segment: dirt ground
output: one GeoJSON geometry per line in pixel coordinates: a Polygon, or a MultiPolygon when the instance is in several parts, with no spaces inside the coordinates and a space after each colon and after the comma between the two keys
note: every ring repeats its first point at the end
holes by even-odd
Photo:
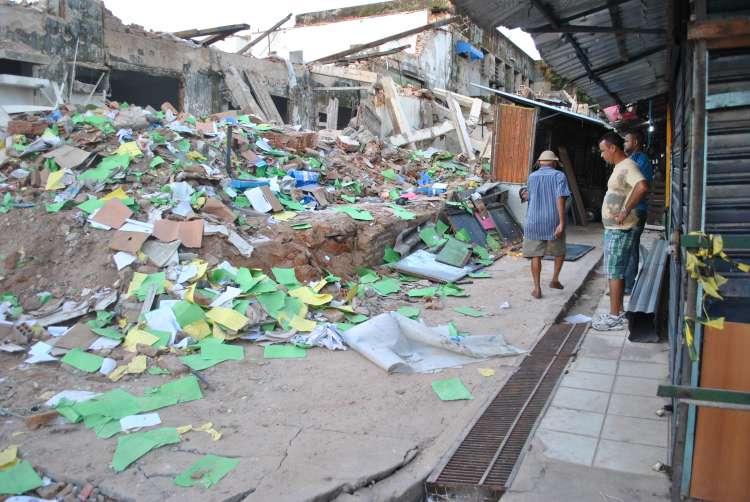
{"type": "MultiPolygon", "coordinates": [[[[154,450],[117,475],[109,466],[117,439],[100,439],[80,424],[60,424],[35,430],[27,429],[21,417],[42,410],[41,403],[55,393],[65,389],[104,391],[119,387],[136,395],[175,377],[144,374],[126,378],[115,384],[100,376],[86,375],[57,365],[24,365],[20,356],[0,353],[0,404],[4,413],[0,444],[18,444],[21,455],[39,471],[54,480],[96,485],[101,493],[120,500],[251,501],[356,499],[361,500],[412,499],[419,497],[424,479],[472,418],[497,391],[522,358],[497,358],[436,374],[389,375],[353,351],[333,352],[318,348],[308,351],[307,358],[294,360],[264,360],[259,346],[244,342],[245,360],[227,362],[201,372],[204,399],[158,410],[164,427],[210,422],[224,435],[217,443],[201,431],[188,433],[179,444],[154,450]],[[240,459],[240,465],[212,489],[175,487],[172,479],[206,452],[240,459]],[[441,402],[429,387],[432,380],[459,376],[475,398],[469,401],[441,402]],[[493,377],[481,377],[477,368],[496,369],[493,377]]],[[[542,301],[529,298],[528,263],[522,257],[506,256],[487,269],[493,277],[466,285],[468,298],[448,298],[442,310],[424,310],[424,320],[431,325],[454,320],[460,330],[478,334],[502,333],[510,343],[528,349],[568,305],[602,255],[599,247],[577,262],[566,263],[561,279],[567,288],[563,291],[547,290],[542,301]],[[484,318],[467,318],[450,310],[457,306],[473,306],[491,314],[484,318]],[[500,308],[507,301],[511,308],[500,308]]],[[[113,267],[101,266],[112,258],[104,248],[100,262],[77,263],[74,256],[58,255],[42,236],[25,235],[17,245],[59,265],[55,272],[29,264],[19,270],[30,276],[24,283],[18,270],[10,279],[33,290],[111,285],[118,279],[113,267]],[[65,266],[85,267],[85,281],[67,282],[65,266]]],[[[79,246],[106,246],[102,239],[84,233],[60,216],[60,225],[50,230],[60,236],[79,232],[79,246]]],[[[585,229],[571,228],[570,242],[599,244],[600,230],[594,226],[585,229]]],[[[543,279],[551,276],[551,262],[544,262],[543,279]]],[[[5,225],[18,224],[14,216],[5,218],[5,225]]]]}

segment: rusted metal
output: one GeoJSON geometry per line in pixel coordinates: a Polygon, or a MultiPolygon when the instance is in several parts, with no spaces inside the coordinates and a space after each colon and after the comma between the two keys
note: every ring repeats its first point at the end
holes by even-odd
{"type": "Polygon", "coordinates": [[[511,377],[469,428],[464,438],[444,459],[431,475],[426,483],[427,493],[437,498],[469,494],[477,500],[497,500],[507,488],[514,475],[528,440],[547,405],[549,398],[570,358],[574,354],[585,330],[585,325],[556,324],[549,329],[511,377]]]}
{"type": "Polygon", "coordinates": [[[526,183],[533,159],[538,109],[502,104],[496,107],[493,156],[493,174],[496,181],[511,183],[526,183]]]}

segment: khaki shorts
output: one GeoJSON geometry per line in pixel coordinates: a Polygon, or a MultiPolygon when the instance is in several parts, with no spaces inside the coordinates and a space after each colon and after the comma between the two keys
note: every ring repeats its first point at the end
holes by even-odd
{"type": "Polygon", "coordinates": [[[559,256],[564,256],[566,252],[566,239],[564,233],[561,238],[549,241],[541,240],[524,239],[522,248],[523,256],[528,258],[535,257],[541,257],[548,255],[556,257],[559,256]]]}

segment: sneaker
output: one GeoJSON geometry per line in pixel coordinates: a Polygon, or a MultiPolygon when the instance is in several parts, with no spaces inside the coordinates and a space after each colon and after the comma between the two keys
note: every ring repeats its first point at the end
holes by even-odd
{"type": "Polygon", "coordinates": [[[625,328],[625,320],[624,315],[616,316],[609,314],[604,314],[599,318],[595,320],[592,324],[592,328],[598,331],[606,331],[621,330],[625,328]]]}

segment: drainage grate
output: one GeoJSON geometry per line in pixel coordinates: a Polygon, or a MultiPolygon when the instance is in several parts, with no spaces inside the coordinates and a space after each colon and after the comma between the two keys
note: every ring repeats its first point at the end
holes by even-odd
{"type": "Polygon", "coordinates": [[[528,356],[469,429],[465,437],[458,445],[431,474],[426,484],[427,493],[435,498],[465,495],[481,500],[497,500],[507,488],[524,447],[569,359],[573,355],[586,328],[586,324],[555,324],[545,333],[528,356]]]}

